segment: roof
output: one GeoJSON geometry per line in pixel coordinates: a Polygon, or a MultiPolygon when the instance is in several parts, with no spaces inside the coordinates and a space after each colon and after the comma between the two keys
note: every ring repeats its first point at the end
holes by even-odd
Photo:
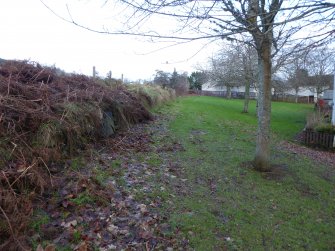
{"type": "Polygon", "coordinates": [[[321,85],[328,86],[330,90],[331,89],[333,88],[334,75],[332,74],[324,74],[326,75],[321,75],[309,76],[308,79],[308,86],[314,86],[321,85]]]}

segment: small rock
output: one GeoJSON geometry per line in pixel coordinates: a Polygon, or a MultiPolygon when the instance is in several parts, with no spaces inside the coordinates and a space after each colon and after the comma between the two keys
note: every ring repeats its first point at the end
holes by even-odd
{"type": "Polygon", "coordinates": [[[116,250],[117,247],[115,245],[111,244],[109,246],[108,244],[108,249],[111,250],[116,250]]]}
{"type": "Polygon", "coordinates": [[[73,220],[67,223],[64,222],[60,225],[66,228],[68,228],[72,226],[73,227],[74,227],[78,224],[77,221],[78,220],[73,220]]]}
{"type": "Polygon", "coordinates": [[[113,234],[117,234],[118,231],[118,227],[112,224],[110,224],[107,228],[108,231],[113,234]]]}
{"type": "Polygon", "coordinates": [[[129,231],[125,229],[123,230],[119,230],[118,233],[122,235],[128,235],[129,233],[129,231]]]}
{"type": "Polygon", "coordinates": [[[144,214],[148,213],[148,212],[147,208],[145,204],[140,204],[139,207],[141,213],[144,214]]]}

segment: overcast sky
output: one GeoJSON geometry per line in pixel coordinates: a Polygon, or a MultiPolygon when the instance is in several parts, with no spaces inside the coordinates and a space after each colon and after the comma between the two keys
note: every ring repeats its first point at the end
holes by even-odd
{"type": "MultiPolygon", "coordinates": [[[[114,78],[120,78],[122,73],[127,78],[132,80],[152,78],[156,69],[172,72],[175,67],[179,73],[187,70],[190,74],[198,64],[205,64],[208,57],[219,47],[213,44],[207,46],[195,56],[192,56],[204,45],[205,41],[193,42],[159,50],[169,44],[163,43],[152,43],[142,38],[138,39],[133,37],[104,35],[90,32],[63,21],[50,12],[39,0],[9,0],[1,2],[0,15],[0,27],[1,35],[0,58],[7,59],[27,59],[38,62],[44,65],[54,65],[69,72],[76,72],[91,75],[93,65],[95,65],[100,75],[105,76],[110,69],[114,78]]],[[[79,21],[94,27],[98,27],[102,24],[112,24],[121,21],[113,17],[113,9],[109,6],[102,8],[101,1],[56,0],[58,1],[45,0],[57,13],[64,17],[68,18],[66,2],[71,10],[71,15],[79,21]],[[92,6],[92,2],[100,4],[100,6],[92,6]]],[[[152,25],[170,26],[161,20],[152,25]]]]}

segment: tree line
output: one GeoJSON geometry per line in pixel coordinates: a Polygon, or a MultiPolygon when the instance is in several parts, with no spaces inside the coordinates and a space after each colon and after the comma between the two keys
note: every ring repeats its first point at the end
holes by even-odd
{"type": "MultiPolygon", "coordinates": [[[[333,76],[333,62],[335,62],[335,50],[326,44],[320,47],[308,47],[298,52],[285,55],[279,55],[273,59],[271,84],[272,88],[272,93],[274,96],[286,94],[293,90],[297,102],[299,92],[303,89],[308,90],[320,97],[323,92],[332,88],[333,76]]],[[[250,88],[258,90],[257,81],[258,77],[257,60],[257,53],[254,48],[244,44],[238,43],[231,43],[229,46],[225,45],[218,53],[209,59],[209,63],[207,68],[204,72],[208,75],[210,85],[218,87],[225,87],[227,92],[227,97],[230,98],[231,94],[231,88],[245,86],[245,95],[248,96],[250,88]]]]}

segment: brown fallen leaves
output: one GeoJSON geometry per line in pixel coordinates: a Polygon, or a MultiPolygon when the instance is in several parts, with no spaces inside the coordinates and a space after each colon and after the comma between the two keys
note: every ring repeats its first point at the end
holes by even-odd
{"type": "Polygon", "coordinates": [[[289,151],[294,154],[302,155],[309,158],[318,163],[325,164],[323,165],[327,165],[330,167],[335,168],[335,152],[325,151],[304,146],[288,142],[284,141],[286,142],[281,142],[280,147],[281,147],[289,151]]]}
{"type": "Polygon", "coordinates": [[[41,225],[40,232],[31,231],[30,235],[32,240],[38,243],[47,242],[58,247],[66,247],[80,251],[97,249],[102,251],[113,250],[188,250],[188,241],[180,237],[167,223],[168,212],[161,213],[160,209],[162,202],[160,197],[150,196],[155,189],[164,189],[164,183],[150,183],[151,177],[162,168],[168,172],[164,182],[169,179],[175,180],[179,172],[177,164],[166,163],[161,166],[150,165],[136,158],[138,152],[142,157],[149,153],[155,153],[164,154],[164,150],[168,152],[184,149],[180,144],[173,142],[169,146],[157,147],[153,145],[152,135],[157,131],[162,130],[159,126],[152,130],[154,124],[148,125],[136,125],[126,132],[122,132],[114,138],[108,139],[102,147],[101,145],[99,154],[89,158],[85,164],[77,171],[66,170],[58,173],[54,173],[55,190],[46,192],[38,207],[42,208],[50,217],[48,222],[41,225]],[[98,182],[98,173],[91,171],[98,167],[100,172],[110,174],[103,182],[98,182]],[[117,160],[121,163],[117,165],[110,164],[117,160]],[[144,199],[138,197],[138,192],[144,195],[144,199]]]}

